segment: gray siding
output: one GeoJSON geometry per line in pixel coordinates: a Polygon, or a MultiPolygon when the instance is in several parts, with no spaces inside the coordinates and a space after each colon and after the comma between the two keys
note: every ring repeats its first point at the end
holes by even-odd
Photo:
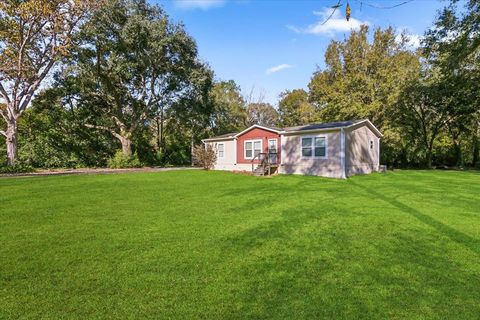
{"type": "Polygon", "coordinates": [[[358,174],[367,174],[379,170],[380,140],[370,129],[367,124],[345,132],[346,158],[346,175],[350,176],[358,174]],[[373,148],[370,148],[370,141],[373,141],[373,148]]]}
{"type": "Polygon", "coordinates": [[[341,145],[340,138],[341,136],[340,131],[332,131],[330,132],[313,133],[307,134],[282,135],[281,141],[282,145],[282,164],[280,168],[280,173],[289,174],[293,174],[314,175],[337,178],[342,178],[340,149],[341,145]],[[324,158],[303,158],[301,152],[301,137],[305,136],[325,136],[327,143],[327,156],[324,158]]]}

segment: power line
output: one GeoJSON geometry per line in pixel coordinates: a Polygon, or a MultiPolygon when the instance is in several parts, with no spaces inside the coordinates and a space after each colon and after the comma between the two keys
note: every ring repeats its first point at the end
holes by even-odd
{"type": "Polygon", "coordinates": [[[369,3],[365,1],[360,1],[361,6],[363,4],[364,4],[370,7],[377,9],[392,9],[409,3],[415,0],[407,0],[405,1],[404,1],[395,5],[389,6],[383,6],[369,3]]]}
{"type": "MultiPolygon", "coordinates": [[[[357,0],[355,1],[360,3],[360,10],[362,9],[363,5],[364,5],[377,9],[392,9],[409,3],[415,1],[413,0],[406,0],[391,6],[383,6],[374,4],[361,0],[357,0]]],[[[329,16],[320,24],[322,25],[326,24],[333,16],[337,10],[338,9],[343,6],[342,0],[338,0],[337,4],[331,7],[333,9],[329,16]]],[[[347,13],[348,18],[346,19],[349,20],[350,13],[347,13]]],[[[348,7],[348,0],[347,2],[347,7],[348,7]]],[[[349,9],[350,8],[347,8],[347,12],[349,9]]]]}
{"type": "Polygon", "coordinates": [[[334,14],[338,8],[342,6],[341,1],[342,0],[338,0],[337,5],[331,7],[333,8],[333,9],[331,13],[321,25],[323,25],[329,21],[334,14]]]}

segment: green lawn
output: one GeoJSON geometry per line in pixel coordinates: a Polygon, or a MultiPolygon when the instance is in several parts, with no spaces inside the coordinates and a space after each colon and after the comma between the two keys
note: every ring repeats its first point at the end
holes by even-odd
{"type": "Polygon", "coordinates": [[[476,172],[400,171],[355,177],[345,181],[314,177],[284,176],[261,178],[223,172],[181,171],[177,172],[19,178],[0,178],[0,318],[49,318],[53,319],[134,318],[179,319],[253,318],[412,319],[440,318],[478,319],[480,315],[480,174],[476,172]]]}

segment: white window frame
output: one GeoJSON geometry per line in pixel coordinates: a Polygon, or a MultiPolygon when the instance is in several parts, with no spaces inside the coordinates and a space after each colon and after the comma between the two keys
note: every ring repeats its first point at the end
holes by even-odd
{"type": "Polygon", "coordinates": [[[262,139],[255,139],[253,140],[245,140],[244,143],[244,159],[253,159],[255,156],[255,150],[254,145],[255,147],[255,142],[260,142],[260,154],[263,150],[263,143],[262,139]],[[247,157],[246,154],[246,146],[247,142],[251,142],[252,144],[252,155],[251,157],[247,157]]]}
{"type": "Polygon", "coordinates": [[[270,152],[270,142],[273,141],[275,142],[275,152],[278,153],[278,140],[276,139],[268,139],[268,152],[270,152]]]}
{"type": "Polygon", "coordinates": [[[369,150],[374,150],[375,144],[374,140],[373,139],[369,139],[369,150]]]}
{"type": "Polygon", "coordinates": [[[310,135],[308,136],[301,136],[300,139],[300,154],[302,159],[327,159],[328,157],[328,136],[326,135],[310,135]],[[325,144],[325,156],[315,156],[315,138],[324,138],[325,144]],[[311,143],[312,151],[312,156],[303,156],[303,139],[305,139],[306,138],[311,138],[312,140],[312,145],[311,143]]]}
{"type": "Polygon", "coordinates": [[[216,148],[217,150],[217,156],[220,160],[221,159],[225,158],[225,143],[218,143],[216,147],[218,148],[216,148]],[[220,156],[220,152],[219,148],[220,144],[223,148],[223,151],[222,149],[223,154],[224,155],[220,156]]]}

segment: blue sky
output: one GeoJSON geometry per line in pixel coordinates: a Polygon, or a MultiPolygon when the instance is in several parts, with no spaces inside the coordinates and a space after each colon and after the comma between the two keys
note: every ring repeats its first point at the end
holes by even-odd
{"type": "Polygon", "coordinates": [[[275,0],[151,0],[161,5],[175,22],[183,22],[188,32],[197,40],[200,57],[211,66],[218,80],[233,80],[240,85],[244,94],[248,96],[253,89],[254,101],[263,96],[265,101],[276,105],[279,93],[287,89],[306,88],[313,73],[318,67],[322,68],[325,50],[332,39],[342,39],[349,34],[351,28],[356,28],[364,22],[373,27],[386,27],[390,25],[399,30],[406,30],[411,36],[413,47],[427,28],[431,26],[439,9],[446,5],[446,1],[414,0],[393,9],[383,9],[377,8],[396,5],[406,0],[349,0],[352,11],[352,17],[348,23],[344,17],[345,10],[343,6],[326,24],[322,25],[330,7],[336,4],[338,0],[275,0]]]}

